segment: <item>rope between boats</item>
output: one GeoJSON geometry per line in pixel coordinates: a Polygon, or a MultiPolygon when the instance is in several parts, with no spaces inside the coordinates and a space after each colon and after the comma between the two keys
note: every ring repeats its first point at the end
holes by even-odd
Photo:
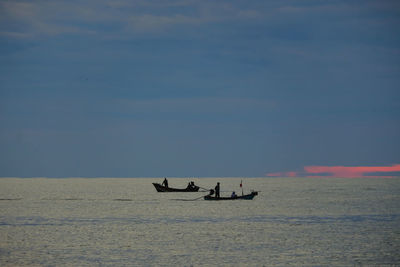
{"type": "Polygon", "coordinates": [[[198,186],[200,187],[198,188],[208,191],[209,191],[211,190],[203,187],[198,186]]]}
{"type": "Polygon", "coordinates": [[[181,201],[195,201],[200,199],[204,197],[205,196],[200,196],[200,197],[193,199],[172,199],[170,200],[181,201]]]}

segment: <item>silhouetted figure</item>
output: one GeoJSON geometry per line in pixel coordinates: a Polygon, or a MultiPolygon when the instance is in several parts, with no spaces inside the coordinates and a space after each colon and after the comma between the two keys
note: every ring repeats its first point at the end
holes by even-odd
{"type": "Polygon", "coordinates": [[[218,198],[220,197],[220,184],[218,181],[217,184],[215,187],[215,197],[218,198]]]}
{"type": "Polygon", "coordinates": [[[234,190],[231,195],[231,198],[236,198],[237,196],[234,190]]]}
{"type": "Polygon", "coordinates": [[[164,180],[162,184],[164,186],[168,188],[168,181],[165,177],[164,180]]]}
{"type": "Polygon", "coordinates": [[[188,183],[187,188],[187,189],[191,190],[195,190],[197,187],[194,183],[193,181],[192,181],[188,183]]]}

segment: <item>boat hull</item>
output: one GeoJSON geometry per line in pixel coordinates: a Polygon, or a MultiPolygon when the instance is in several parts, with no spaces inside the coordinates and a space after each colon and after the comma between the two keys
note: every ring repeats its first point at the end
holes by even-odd
{"type": "Polygon", "coordinates": [[[158,183],[153,183],[154,186],[158,193],[159,192],[197,192],[199,191],[199,187],[195,186],[196,187],[180,189],[176,188],[166,187],[158,183]]]}
{"type": "Polygon", "coordinates": [[[235,198],[229,197],[220,197],[218,198],[210,195],[204,196],[204,200],[213,200],[217,201],[222,200],[252,200],[257,194],[258,196],[258,192],[251,192],[253,193],[241,196],[233,197],[235,198]]]}

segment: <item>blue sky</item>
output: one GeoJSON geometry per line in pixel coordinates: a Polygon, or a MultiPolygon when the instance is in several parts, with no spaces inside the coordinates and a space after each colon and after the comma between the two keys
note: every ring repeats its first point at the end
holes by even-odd
{"type": "Polygon", "coordinates": [[[3,1],[0,6],[0,176],[37,177],[77,177],[210,176],[265,176],[269,173],[296,171],[306,166],[386,166],[400,163],[400,3],[396,1],[199,1],[192,0],[160,1],[93,1],[3,1]]]}

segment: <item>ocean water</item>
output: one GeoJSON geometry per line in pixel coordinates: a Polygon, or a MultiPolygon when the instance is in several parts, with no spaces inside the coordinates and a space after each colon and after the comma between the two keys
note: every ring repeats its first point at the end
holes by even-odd
{"type": "MultiPolygon", "coordinates": [[[[161,178],[107,178],[31,179],[1,178],[0,183],[0,266],[359,266],[400,266],[400,178],[375,179],[301,178],[243,178],[243,191],[248,192],[253,189],[261,192],[252,200],[218,201],[205,201],[201,199],[206,193],[157,193],[151,182],[162,182],[161,178]]],[[[170,187],[185,187],[190,180],[205,188],[213,188],[217,181],[221,183],[221,195],[229,195],[233,189],[240,194],[240,178],[203,178],[191,179],[175,178],[169,180],[170,187]]]]}

